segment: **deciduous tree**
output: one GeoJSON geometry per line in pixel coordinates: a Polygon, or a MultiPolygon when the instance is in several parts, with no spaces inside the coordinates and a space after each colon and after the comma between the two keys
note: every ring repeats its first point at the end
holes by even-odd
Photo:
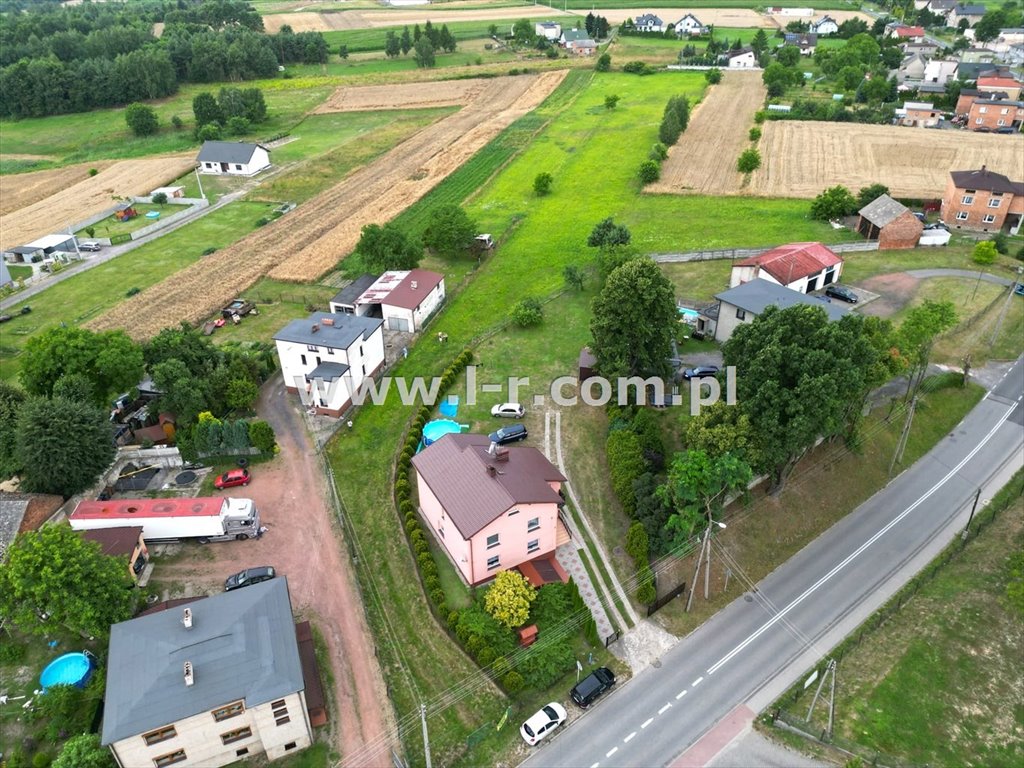
{"type": "Polygon", "coordinates": [[[540,197],[549,194],[554,180],[553,176],[548,172],[541,172],[534,178],[533,189],[535,194],[540,197]]]}
{"type": "Polygon", "coordinates": [[[363,227],[361,237],[356,247],[356,252],[363,258],[367,268],[377,273],[392,270],[405,270],[414,269],[422,257],[422,249],[421,244],[412,240],[392,222],[384,225],[371,224],[363,227]]]}
{"type": "Polygon", "coordinates": [[[431,68],[435,66],[436,59],[434,46],[427,38],[422,38],[414,45],[414,58],[418,68],[431,68]]]}
{"type": "Polygon", "coordinates": [[[536,591],[522,575],[515,571],[501,571],[484,595],[485,608],[498,622],[511,629],[521,626],[529,616],[530,605],[536,598],[536,591]]]}
{"type": "Polygon", "coordinates": [[[99,734],[83,733],[71,737],[63,745],[60,753],[54,761],[51,768],[115,768],[115,764],[109,750],[101,745],[99,734]]]}
{"type": "Polygon", "coordinates": [[[142,137],[154,134],[159,130],[159,121],[155,111],[149,106],[137,102],[126,106],[124,115],[126,123],[134,135],[142,137]]]}
{"type": "Polygon", "coordinates": [[[897,337],[899,348],[906,359],[908,370],[908,383],[905,397],[909,398],[916,394],[924,380],[934,343],[941,334],[955,325],[957,321],[957,314],[953,302],[927,300],[909,310],[898,330],[897,337]]]}
{"type": "Polygon", "coordinates": [[[220,107],[216,99],[213,94],[205,91],[196,95],[193,99],[193,112],[197,128],[212,123],[221,123],[224,118],[220,107]]]}
{"type": "Polygon", "coordinates": [[[629,244],[631,237],[629,230],[623,225],[616,225],[611,217],[603,220],[596,225],[588,237],[587,245],[591,247],[603,247],[629,244]]]}
{"type": "Polygon", "coordinates": [[[669,468],[667,481],[661,492],[664,501],[670,504],[674,511],[666,523],[667,532],[671,535],[673,548],[682,547],[708,515],[712,515],[722,509],[727,494],[744,490],[752,478],[752,469],[744,461],[728,453],[713,457],[702,450],[689,450],[677,454],[669,468]]]}
{"type": "Polygon", "coordinates": [[[841,185],[837,185],[823,191],[812,202],[810,211],[812,218],[820,220],[832,220],[853,214],[857,209],[857,200],[847,188],[841,185]]]}
{"type": "Polygon", "coordinates": [[[17,473],[22,466],[17,451],[16,428],[19,415],[26,399],[25,391],[5,381],[0,381],[0,478],[6,479],[17,473]]]}
{"type": "Polygon", "coordinates": [[[861,188],[858,193],[856,201],[857,210],[860,210],[881,196],[889,194],[889,188],[882,184],[877,183],[861,188]]]}
{"type": "Polygon", "coordinates": [[[477,223],[458,205],[451,204],[440,206],[432,211],[422,237],[423,245],[438,255],[446,257],[454,257],[467,252],[472,248],[477,230],[477,223]]]}

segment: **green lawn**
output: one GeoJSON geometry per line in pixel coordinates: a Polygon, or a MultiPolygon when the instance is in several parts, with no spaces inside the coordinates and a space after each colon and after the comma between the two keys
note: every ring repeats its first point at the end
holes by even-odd
{"type": "Polygon", "coordinates": [[[11,278],[16,281],[30,277],[33,273],[33,267],[26,265],[21,265],[9,264],[6,266],[11,278]]]}
{"type": "MultiPolygon", "coordinates": [[[[367,29],[339,30],[324,32],[323,35],[333,53],[341,44],[347,45],[350,53],[369,51],[384,51],[386,36],[390,30],[401,36],[405,24],[389,27],[378,27],[367,29]]],[[[438,30],[442,24],[447,24],[449,31],[460,45],[466,41],[489,37],[489,27],[494,24],[499,28],[499,38],[509,31],[512,21],[494,20],[496,21],[477,21],[433,22],[438,30]]],[[[415,24],[409,24],[410,35],[414,32],[415,24]]],[[[530,22],[539,22],[544,20],[538,17],[530,22]]],[[[411,52],[403,58],[412,59],[411,52]]]]}
{"type": "MultiPolygon", "coordinates": [[[[108,238],[130,233],[157,222],[160,219],[152,219],[145,217],[148,212],[157,211],[163,218],[187,210],[188,206],[173,205],[169,204],[161,205],[138,203],[132,206],[137,211],[138,215],[125,221],[119,221],[113,215],[90,226],[95,231],[91,237],[108,238]]],[[[89,235],[84,229],[76,232],[76,237],[89,239],[89,235]]]]}
{"type": "Polygon", "coordinates": [[[229,322],[215,331],[212,339],[217,343],[240,342],[267,342],[290,321],[308,316],[311,306],[325,312],[328,308],[330,299],[337,294],[338,289],[322,285],[284,283],[264,278],[255,284],[243,297],[257,303],[258,315],[248,315],[236,326],[229,322]]]}

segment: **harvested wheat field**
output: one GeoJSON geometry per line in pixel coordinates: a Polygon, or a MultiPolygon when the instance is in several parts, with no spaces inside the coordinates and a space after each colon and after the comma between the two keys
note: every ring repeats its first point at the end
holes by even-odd
{"type": "MultiPolygon", "coordinates": [[[[2,217],[0,221],[0,249],[21,245],[44,235],[76,225],[89,216],[99,213],[115,204],[115,196],[146,195],[154,189],[178,178],[195,165],[194,155],[116,161],[93,177],[87,177],[76,183],[58,187],[59,191],[2,217]]],[[[95,162],[88,167],[99,167],[95,162]]]]}
{"type": "Polygon", "coordinates": [[[97,161],[58,168],[24,173],[4,175],[0,176],[0,215],[5,215],[50,196],[54,190],[64,188],[88,178],[89,169],[94,168],[101,170],[113,165],[115,161],[97,161]]]}
{"type": "Polygon", "coordinates": [[[663,163],[660,180],[644,188],[646,192],[661,193],[738,194],[744,176],[736,170],[737,158],[742,151],[751,145],[748,136],[750,128],[754,125],[754,114],[763,102],[766,92],[759,72],[724,71],[722,81],[710,88],[708,93],[692,113],[688,127],[663,163]]]}
{"type": "MultiPolygon", "coordinates": [[[[264,27],[267,34],[277,34],[284,25],[290,26],[295,33],[312,31],[323,32],[333,29],[318,12],[295,12],[293,13],[282,13],[263,16],[264,27]]],[[[343,14],[331,14],[335,15],[345,15],[343,14]]]]}
{"type": "Polygon", "coordinates": [[[812,198],[828,187],[841,184],[853,190],[875,183],[885,184],[896,197],[925,198],[940,197],[946,187],[950,170],[979,168],[984,165],[1015,180],[1021,179],[1021,159],[1024,155],[1024,137],[974,133],[960,130],[933,130],[892,126],[802,121],[771,121],[764,124],[760,148],[763,166],[753,173],[747,193],[762,196],[812,198]]]}
{"type": "MultiPolygon", "coordinates": [[[[811,16],[797,17],[778,14],[770,14],[769,18],[774,20],[780,28],[784,28],[785,26],[793,21],[802,21],[807,22],[821,17],[827,15],[840,24],[851,19],[861,19],[868,23],[869,29],[875,20],[863,12],[857,11],[829,10],[827,11],[819,11],[811,16]]],[[[703,20],[702,11],[699,17],[703,20]]]]}
{"type": "Polygon", "coordinates": [[[486,87],[486,79],[466,79],[449,81],[434,81],[374,86],[340,87],[313,113],[318,114],[353,111],[408,109],[416,109],[462,105],[467,104],[479,96],[486,87]]]}
{"type": "Polygon", "coordinates": [[[538,75],[488,79],[480,94],[466,108],[422,130],[369,165],[351,173],[338,184],[283,217],[124,302],[87,324],[93,330],[121,328],[137,339],[149,338],[165,327],[184,321],[198,323],[267,274],[277,280],[312,281],[334,267],[355,245],[365,224],[387,222],[420,198],[473,155],[513,121],[537,107],[563,80],[565,70],[538,75]],[[159,313],[150,311],[155,306],[162,308],[159,313]]]}

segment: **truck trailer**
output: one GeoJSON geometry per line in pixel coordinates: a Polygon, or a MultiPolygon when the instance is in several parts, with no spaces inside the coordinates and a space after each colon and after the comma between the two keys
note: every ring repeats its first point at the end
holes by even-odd
{"type": "Polygon", "coordinates": [[[129,526],[142,526],[144,538],[148,541],[176,539],[194,539],[201,543],[224,540],[257,538],[261,526],[258,509],[250,498],[195,497],[190,498],[142,499],[122,499],[80,502],[68,519],[73,530],[91,530],[129,526]]]}

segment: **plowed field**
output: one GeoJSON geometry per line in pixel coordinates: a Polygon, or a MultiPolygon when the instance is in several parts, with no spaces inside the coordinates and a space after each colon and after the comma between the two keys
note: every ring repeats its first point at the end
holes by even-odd
{"type": "MultiPolygon", "coordinates": [[[[115,204],[114,196],[144,195],[184,174],[195,164],[194,155],[172,156],[120,161],[103,170],[97,175],[72,184],[53,182],[49,189],[56,192],[0,218],[0,249],[21,245],[44,235],[65,230],[91,215],[99,213],[115,204]]],[[[89,167],[100,167],[94,163],[89,167]]]]}
{"type": "Polygon", "coordinates": [[[0,215],[5,215],[50,196],[55,190],[59,190],[89,178],[88,172],[91,167],[100,171],[113,165],[114,161],[96,161],[59,168],[18,174],[0,175],[0,215]]]}
{"type": "Polygon", "coordinates": [[[740,153],[750,145],[748,136],[756,110],[762,105],[766,92],[759,72],[724,71],[721,83],[711,87],[707,95],[692,113],[688,127],[663,163],[660,181],[645,188],[647,192],[666,193],[739,194],[743,176],[736,169],[736,162],[740,153]]]}
{"type": "Polygon", "coordinates": [[[812,198],[828,187],[841,184],[854,191],[874,183],[885,184],[896,197],[924,198],[941,197],[951,170],[979,168],[983,165],[1016,180],[1021,178],[1024,137],[974,133],[960,130],[936,130],[891,126],[799,121],[773,121],[764,123],[761,143],[762,167],[753,173],[747,193],[761,196],[812,198]]]}
{"type": "Polygon", "coordinates": [[[87,325],[94,330],[123,328],[136,338],[147,338],[182,320],[198,323],[256,282],[264,274],[283,280],[310,281],[325,273],[354,248],[363,225],[387,222],[425,194],[517,118],[538,106],[564,78],[565,71],[537,75],[489,79],[479,95],[465,109],[423,130],[366,167],[353,172],[340,183],[285,216],[120,304],[87,325]]]}
{"type": "Polygon", "coordinates": [[[485,90],[487,80],[433,81],[418,83],[338,88],[314,113],[328,113],[354,111],[405,109],[417,109],[468,104],[485,90]]]}

